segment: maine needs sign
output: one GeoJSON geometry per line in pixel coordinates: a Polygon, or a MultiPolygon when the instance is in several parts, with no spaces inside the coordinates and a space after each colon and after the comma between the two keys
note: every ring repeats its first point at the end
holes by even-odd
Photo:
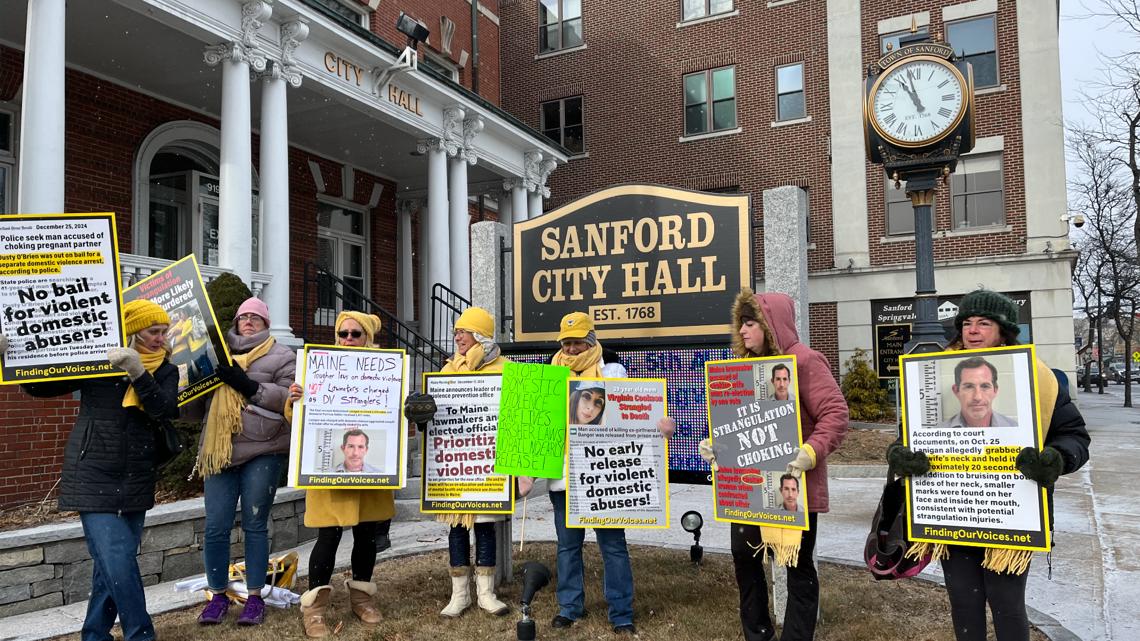
{"type": "Polygon", "coordinates": [[[751,285],[749,198],[746,194],[721,195],[648,185],[625,185],[596,192],[537,218],[513,225],[515,341],[549,341],[557,338],[560,319],[569,312],[584,311],[592,316],[599,338],[644,339],[683,339],[700,336],[725,337],[733,297],[742,287],[751,285]]]}

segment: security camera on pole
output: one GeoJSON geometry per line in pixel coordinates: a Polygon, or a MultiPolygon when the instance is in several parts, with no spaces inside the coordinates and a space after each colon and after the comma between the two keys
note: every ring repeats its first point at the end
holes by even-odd
{"type": "Polygon", "coordinates": [[[899,48],[886,54],[868,68],[863,106],[865,140],[868,158],[874,163],[881,164],[897,189],[904,180],[906,192],[912,203],[915,219],[916,293],[916,320],[911,338],[905,347],[905,353],[935,352],[943,350],[944,332],[937,318],[937,294],[934,281],[932,211],[935,188],[939,182],[945,182],[955,169],[959,156],[973,149],[975,139],[974,106],[974,86],[971,64],[955,57],[952,47],[917,34],[917,27],[912,20],[911,36],[901,38],[899,48]]]}

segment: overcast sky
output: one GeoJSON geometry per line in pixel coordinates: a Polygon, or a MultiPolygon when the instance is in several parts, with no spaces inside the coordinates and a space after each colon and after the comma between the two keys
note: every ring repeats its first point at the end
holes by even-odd
{"type": "Polygon", "coordinates": [[[1096,8],[1100,0],[1061,0],[1060,45],[1063,105],[1065,119],[1067,123],[1088,121],[1089,116],[1080,99],[1080,89],[1091,81],[1099,79],[1102,67],[1098,52],[1110,55],[1120,53],[1129,47],[1136,48],[1138,39],[1134,34],[1125,32],[1105,18],[1088,18],[1088,8],[1096,8]]]}

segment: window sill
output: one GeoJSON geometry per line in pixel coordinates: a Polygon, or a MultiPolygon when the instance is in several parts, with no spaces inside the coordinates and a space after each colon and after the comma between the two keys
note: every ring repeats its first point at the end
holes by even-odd
{"type": "Polygon", "coordinates": [[[810,250],[814,250],[817,249],[816,243],[812,242],[811,242],[807,244],[806,249],[810,251],[810,250]]]}
{"type": "Polygon", "coordinates": [[[1011,232],[1014,229],[1009,225],[992,225],[988,226],[971,228],[961,228],[953,230],[945,230],[939,233],[939,237],[953,237],[970,236],[1011,232]]]}
{"type": "Polygon", "coordinates": [[[688,26],[705,23],[727,18],[739,16],[739,8],[732,11],[693,19],[676,23],[676,28],[679,29],[688,26]]]}
{"type": "Polygon", "coordinates": [[[811,122],[812,118],[810,115],[802,118],[771,122],[771,127],[774,128],[789,126],[811,122]]]}
{"type": "Polygon", "coordinates": [[[579,46],[536,54],[535,56],[535,60],[539,60],[558,56],[584,50],[587,48],[587,44],[584,43],[579,46]]]}
{"type": "Polygon", "coordinates": [[[585,152],[569,156],[568,161],[582,160],[589,158],[589,152],[585,152]]]}
{"type": "Polygon", "coordinates": [[[1004,84],[978,89],[975,89],[975,96],[979,96],[1006,92],[1009,88],[1004,84]]]}
{"type": "Polygon", "coordinates": [[[767,7],[772,8],[794,3],[798,0],[775,0],[767,2],[767,7]]]}
{"type": "Polygon", "coordinates": [[[682,136],[678,138],[678,142],[682,143],[702,140],[737,134],[742,132],[741,126],[734,129],[712,132],[710,133],[698,134],[687,136],[682,136]]]}

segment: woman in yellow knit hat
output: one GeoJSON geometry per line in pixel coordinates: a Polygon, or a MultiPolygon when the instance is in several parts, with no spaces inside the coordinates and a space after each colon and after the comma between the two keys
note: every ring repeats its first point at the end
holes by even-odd
{"type": "MultiPolygon", "coordinates": [[[[149,300],[136,300],[123,305],[125,332],[129,338],[128,347],[108,350],[108,361],[125,372],[125,376],[81,379],[25,384],[22,389],[34,397],[54,397],[79,391],[81,406],[66,445],[58,501],[59,509],[79,511],[87,546],[93,561],[91,592],[83,629],[84,638],[108,638],[118,615],[125,641],[150,641],[156,634],[146,607],[144,589],[135,555],[140,545],[145,512],[154,505],[155,471],[155,426],[177,417],[178,371],[169,361],[165,343],[169,319],[164,309],[149,300]]],[[[0,336],[0,351],[7,351],[7,340],[0,336]]]]}
{"type": "MultiPolygon", "coordinates": [[[[324,619],[331,596],[330,580],[334,570],[336,553],[344,528],[351,527],[353,532],[353,547],[351,557],[352,579],[346,582],[353,612],[363,623],[376,624],[383,618],[372,601],[377,589],[371,578],[377,557],[377,534],[382,525],[388,524],[395,513],[394,491],[347,488],[308,490],[306,494],[305,526],[318,529],[318,536],[309,560],[309,590],[302,595],[301,610],[305,632],[311,638],[327,637],[331,632],[324,619]]],[[[335,325],[336,345],[348,347],[371,347],[381,327],[378,316],[345,310],[337,317],[335,325]]],[[[290,390],[294,402],[301,398],[302,389],[295,383],[290,390]]]]}

